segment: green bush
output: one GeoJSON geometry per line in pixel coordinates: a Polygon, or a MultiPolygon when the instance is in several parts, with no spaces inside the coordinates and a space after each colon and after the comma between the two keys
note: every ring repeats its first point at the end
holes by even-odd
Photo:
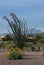
{"type": "Polygon", "coordinates": [[[0,48],[2,48],[2,43],[0,43],[0,48]]]}
{"type": "Polygon", "coordinates": [[[18,59],[22,59],[22,55],[17,52],[13,51],[14,52],[10,52],[9,56],[8,54],[8,59],[13,60],[18,59]]]}
{"type": "Polygon", "coordinates": [[[8,50],[7,49],[4,55],[4,57],[6,57],[11,60],[20,59],[22,59],[23,55],[23,51],[21,49],[17,48],[14,49],[12,48],[8,50]]]}
{"type": "Polygon", "coordinates": [[[40,48],[39,47],[35,47],[34,51],[35,50],[36,51],[40,51],[40,48]]]}
{"type": "Polygon", "coordinates": [[[5,43],[0,43],[0,48],[5,48],[5,43]]]}
{"type": "Polygon", "coordinates": [[[25,46],[26,48],[32,46],[33,45],[32,42],[28,42],[24,44],[24,48],[25,46]]]}

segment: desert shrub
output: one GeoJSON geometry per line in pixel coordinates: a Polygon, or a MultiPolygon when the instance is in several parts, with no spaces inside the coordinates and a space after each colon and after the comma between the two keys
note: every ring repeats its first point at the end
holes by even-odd
{"type": "Polygon", "coordinates": [[[8,49],[15,48],[15,46],[16,48],[15,43],[8,43],[10,44],[6,44],[6,49],[8,49]]]}
{"type": "Polygon", "coordinates": [[[5,48],[5,43],[0,43],[0,48],[5,48]]]}
{"type": "Polygon", "coordinates": [[[0,42],[0,47],[1,49],[2,45],[0,42]]]}
{"type": "Polygon", "coordinates": [[[28,42],[24,44],[24,47],[29,47],[33,45],[32,42],[28,42]]]}
{"type": "Polygon", "coordinates": [[[27,50],[26,46],[25,48],[24,46],[22,50],[24,51],[27,50]]]}
{"type": "Polygon", "coordinates": [[[35,47],[35,51],[40,51],[40,48],[39,47],[35,47]]]}
{"type": "Polygon", "coordinates": [[[41,43],[43,44],[44,42],[44,37],[41,38],[37,41],[41,43]]]}
{"type": "Polygon", "coordinates": [[[20,59],[22,59],[23,55],[23,51],[21,49],[17,48],[13,49],[15,48],[12,48],[8,50],[7,49],[4,55],[4,57],[5,57],[11,60],[20,59]]]}
{"type": "Polygon", "coordinates": [[[32,47],[33,43],[31,42],[26,42],[24,45],[23,50],[25,50],[30,51],[30,47],[32,47]]]}

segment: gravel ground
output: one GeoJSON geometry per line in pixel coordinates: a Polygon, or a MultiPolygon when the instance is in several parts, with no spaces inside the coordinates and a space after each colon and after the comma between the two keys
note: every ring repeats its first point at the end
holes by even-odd
{"type": "Polygon", "coordinates": [[[22,58],[24,59],[18,60],[8,60],[1,57],[1,54],[0,57],[0,65],[44,65],[44,57],[42,56],[42,52],[25,52],[26,54],[27,55],[22,58]]]}

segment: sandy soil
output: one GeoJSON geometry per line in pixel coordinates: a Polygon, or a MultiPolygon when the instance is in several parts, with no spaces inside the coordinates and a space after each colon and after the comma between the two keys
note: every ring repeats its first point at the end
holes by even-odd
{"type": "Polygon", "coordinates": [[[4,58],[2,58],[1,54],[0,57],[0,65],[44,65],[44,57],[42,56],[42,52],[25,52],[26,54],[27,55],[22,58],[24,59],[18,60],[8,60],[4,58]]]}

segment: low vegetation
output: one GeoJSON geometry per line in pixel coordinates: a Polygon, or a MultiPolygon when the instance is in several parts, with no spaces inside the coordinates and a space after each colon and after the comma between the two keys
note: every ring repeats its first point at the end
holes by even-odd
{"type": "MultiPolygon", "coordinates": [[[[30,40],[28,39],[28,41],[27,41],[28,36],[27,35],[26,25],[25,26],[26,22],[23,21],[23,22],[19,18],[17,18],[17,16],[15,14],[12,13],[10,15],[12,17],[13,20],[10,20],[6,16],[3,17],[8,23],[13,33],[12,34],[13,34],[13,36],[11,36],[11,34],[10,35],[6,35],[5,39],[3,39],[3,41],[7,41],[7,43],[0,43],[0,48],[5,48],[6,50],[5,54],[4,54],[4,57],[5,57],[11,60],[15,60],[15,59],[22,59],[23,58],[24,52],[23,51],[25,49],[29,51],[32,50],[32,51],[40,51],[40,48],[44,44],[44,37],[42,37],[38,35],[33,35],[31,37],[33,37],[32,40],[30,40]]],[[[30,37],[30,36],[29,37],[30,37]]]]}
{"type": "Polygon", "coordinates": [[[4,55],[4,57],[9,59],[12,60],[18,59],[22,59],[23,55],[24,54],[22,50],[18,48],[13,48],[6,50],[6,51],[4,55]]]}

